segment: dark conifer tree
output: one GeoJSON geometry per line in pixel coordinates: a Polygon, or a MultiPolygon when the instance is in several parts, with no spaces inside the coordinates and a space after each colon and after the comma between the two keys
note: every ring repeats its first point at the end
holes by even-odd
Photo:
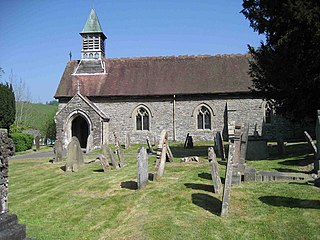
{"type": "Polygon", "coordinates": [[[320,0],[274,0],[270,1],[258,0],[244,0],[242,13],[250,22],[250,26],[259,34],[265,34],[266,40],[257,48],[249,47],[249,51],[253,57],[250,63],[250,73],[253,78],[253,92],[260,94],[272,104],[277,112],[291,120],[296,121],[302,121],[308,118],[315,118],[317,109],[320,109],[320,0]]]}

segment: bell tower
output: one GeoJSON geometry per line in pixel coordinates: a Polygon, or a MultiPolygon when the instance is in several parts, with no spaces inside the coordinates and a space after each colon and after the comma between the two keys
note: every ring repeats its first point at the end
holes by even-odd
{"type": "Polygon", "coordinates": [[[106,56],[105,55],[105,42],[104,42],[107,38],[104,34],[101,27],[96,13],[94,9],[91,9],[91,11],[84,27],[81,33],[80,34],[82,37],[82,42],[81,59],[85,59],[87,60],[94,59],[92,60],[101,59],[106,56]]]}

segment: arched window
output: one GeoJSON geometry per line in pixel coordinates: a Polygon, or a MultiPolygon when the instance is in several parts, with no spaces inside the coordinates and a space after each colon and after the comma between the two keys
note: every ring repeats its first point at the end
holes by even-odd
{"type": "Polygon", "coordinates": [[[95,59],[98,59],[99,58],[99,54],[97,53],[95,53],[95,59]]]}
{"type": "Polygon", "coordinates": [[[91,52],[89,55],[89,59],[93,59],[93,54],[91,52]]]}
{"type": "Polygon", "coordinates": [[[265,105],[265,109],[264,116],[265,120],[264,118],[266,124],[271,124],[273,116],[273,110],[272,105],[271,107],[269,103],[268,103],[266,104],[265,105]]]}
{"type": "Polygon", "coordinates": [[[211,129],[211,114],[210,110],[206,107],[205,106],[201,106],[198,111],[197,116],[197,128],[200,129],[211,129]]]}
{"type": "Polygon", "coordinates": [[[136,116],[136,130],[149,130],[149,123],[150,119],[148,111],[145,108],[141,107],[139,108],[138,108],[136,116]]]}

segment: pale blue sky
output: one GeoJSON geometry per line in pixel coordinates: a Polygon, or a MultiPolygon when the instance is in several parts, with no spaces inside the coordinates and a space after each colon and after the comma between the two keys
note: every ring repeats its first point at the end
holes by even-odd
{"type": "MultiPolygon", "coordinates": [[[[263,36],[259,36],[249,27],[249,23],[240,12],[242,1],[238,0],[220,1],[214,0],[94,0],[94,6],[104,32],[108,38],[106,42],[106,55],[113,58],[130,57],[186,55],[247,53],[247,44],[258,46],[263,36]]],[[[72,51],[72,59],[79,59],[81,48],[81,32],[92,7],[93,0],[0,0],[0,66],[6,71],[1,81],[7,81],[11,69],[18,78],[22,78],[28,86],[32,94],[33,102],[43,102],[52,100],[66,64],[69,59],[69,52],[72,51]]]]}

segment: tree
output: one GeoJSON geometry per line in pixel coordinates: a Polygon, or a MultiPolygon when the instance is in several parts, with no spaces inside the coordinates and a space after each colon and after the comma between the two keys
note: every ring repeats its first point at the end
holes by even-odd
{"type": "Polygon", "coordinates": [[[264,97],[274,108],[278,113],[293,121],[302,121],[309,118],[314,119],[316,115],[316,110],[320,108],[320,13],[320,0],[275,0],[271,1],[257,0],[244,0],[242,13],[250,22],[250,26],[259,34],[264,34],[266,39],[265,42],[261,42],[260,46],[256,49],[249,45],[249,51],[252,57],[250,61],[250,74],[253,79],[253,86],[252,91],[264,97]]]}
{"type": "Polygon", "coordinates": [[[14,91],[13,93],[12,85],[7,83],[6,84],[0,83],[0,128],[5,128],[9,130],[10,126],[14,123],[15,119],[15,100],[14,91]]]}

